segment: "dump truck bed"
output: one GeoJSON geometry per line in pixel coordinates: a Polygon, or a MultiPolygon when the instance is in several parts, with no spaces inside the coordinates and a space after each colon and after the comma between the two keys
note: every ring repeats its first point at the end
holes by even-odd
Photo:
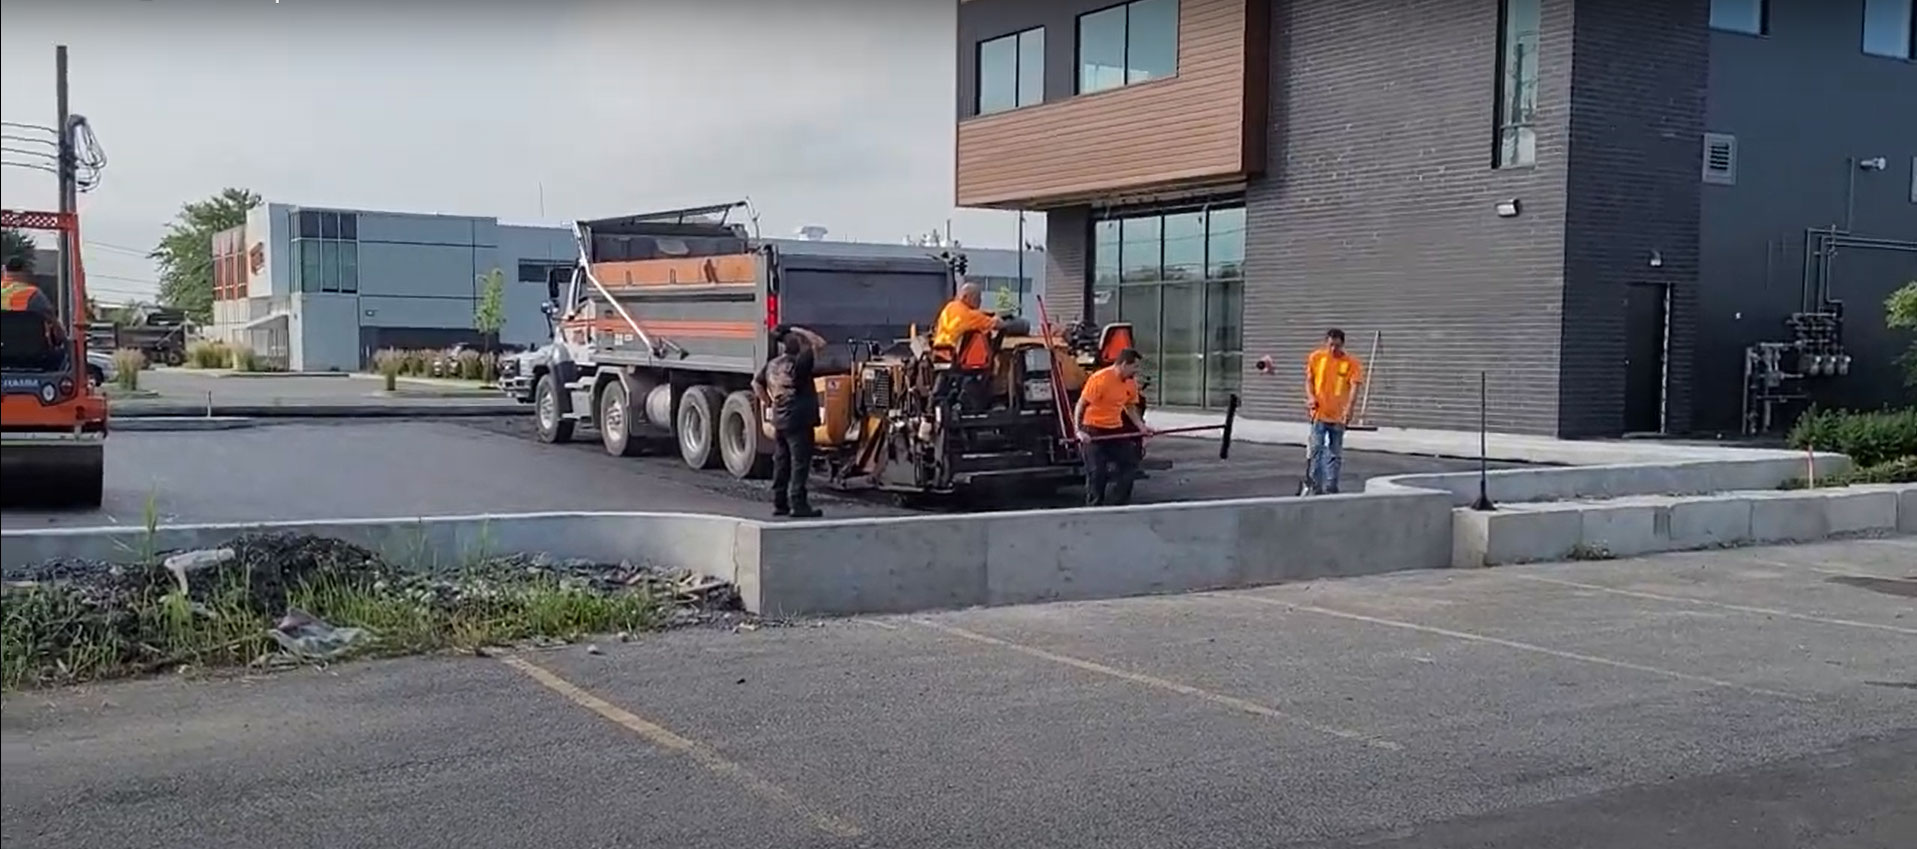
{"type": "Polygon", "coordinates": [[[829,344],[821,360],[821,371],[848,369],[858,343],[870,341],[888,344],[904,337],[912,326],[928,327],[953,292],[953,277],[945,261],[932,256],[892,258],[782,253],[770,245],[756,246],[743,239],[683,237],[610,237],[588,233],[590,278],[585,313],[566,321],[568,332],[591,331],[595,360],[605,363],[735,373],[754,373],[771,355],[771,329],[780,324],[803,326],[821,335],[829,344]],[[675,253],[714,249],[731,251],[710,255],[644,256],[663,247],[675,253]]]}

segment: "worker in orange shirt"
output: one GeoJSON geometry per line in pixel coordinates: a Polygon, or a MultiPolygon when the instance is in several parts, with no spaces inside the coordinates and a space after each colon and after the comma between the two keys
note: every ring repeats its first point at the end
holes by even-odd
{"type": "Polygon", "coordinates": [[[1086,502],[1088,506],[1128,504],[1142,458],[1142,437],[1150,433],[1137,410],[1139,398],[1136,379],[1142,357],[1135,349],[1124,349],[1116,358],[1114,364],[1093,373],[1082,387],[1073,418],[1082,448],[1087,479],[1086,502]],[[1132,433],[1133,438],[1094,439],[1132,433]],[[1107,498],[1108,483],[1112,485],[1111,496],[1107,498]]]}
{"type": "Polygon", "coordinates": [[[956,347],[962,334],[973,331],[989,331],[999,329],[1003,326],[1004,320],[980,308],[982,301],[982,289],[976,284],[967,282],[960,285],[955,298],[944,306],[937,318],[932,339],[933,347],[956,347]]]}
{"type": "Polygon", "coordinates": [[[1323,345],[1308,355],[1305,370],[1305,397],[1310,423],[1307,487],[1311,494],[1338,493],[1342,461],[1343,440],[1357,390],[1365,378],[1363,367],[1359,359],[1345,351],[1345,334],[1340,328],[1327,330],[1323,345]]]}

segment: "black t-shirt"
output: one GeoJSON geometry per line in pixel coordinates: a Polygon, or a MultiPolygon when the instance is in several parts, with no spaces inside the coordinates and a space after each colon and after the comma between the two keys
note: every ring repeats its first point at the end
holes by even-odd
{"type": "Polygon", "coordinates": [[[760,379],[771,402],[773,428],[783,432],[808,431],[819,423],[819,403],[814,382],[814,354],[808,348],[795,355],[782,354],[772,359],[760,372],[760,379]]]}

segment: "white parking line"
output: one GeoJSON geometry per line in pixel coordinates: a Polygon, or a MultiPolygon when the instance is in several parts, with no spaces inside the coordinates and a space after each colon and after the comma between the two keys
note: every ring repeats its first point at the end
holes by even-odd
{"type": "Polygon", "coordinates": [[[1213,692],[1189,685],[1066,655],[926,619],[912,619],[913,623],[923,627],[984,644],[995,646],[1083,670],[1158,689],[1189,696],[1257,716],[1289,722],[1322,733],[1386,750],[1396,751],[1404,748],[1399,743],[1360,732],[1324,724],[1241,698],[1213,692]]]}
{"type": "Polygon", "coordinates": [[[1859,539],[1853,541],[1865,544],[1892,547],[1917,551],[1917,539],[1903,538],[1879,538],[1875,539],[1859,539]]]}
{"type": "Polygon", "coordinates": [[[1813,572],[1841,577],[1901,581],[1914,579],[1905,577],[1876,575],[1852,569],[1835,569],[1817,565],[1744,555],[1738,555],[1734,562],[1750,563],[1788,570],[1797,570],[1813,572]]]}
{"type": "Polygon", "coordinates": [[[1635,663],[1557,649],[1491,636],[1377,617],[1316,606],[1295,604],[1278,599],[1240,593],[1236,594],[1219,594],[1218,598],[1249,601],[1332,617],[1488,644],[1559,658],[1630,670],[1695,683],[1805,703],[1815,701],[1810,697],[1635,663]]]}
{"type": "Polygon", "coordinates": [[[1658,601],[1700,605],[1748,613],[1833,625],[1877,630],[1917,636],[1917,629],[1796,613],[1772,608],[1766,608],[1608,587],[1599,585],[1533,575],[1510,573],[1503,577],[1658,601]]]}

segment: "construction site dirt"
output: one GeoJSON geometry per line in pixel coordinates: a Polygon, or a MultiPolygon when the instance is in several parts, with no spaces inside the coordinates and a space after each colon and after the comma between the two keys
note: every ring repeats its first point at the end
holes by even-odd
{"type": "MultiPolygon", "coordinates": [[[[403,420],[278,420],[255,427],[201,432],[124,432],[111,440],[105,503],[99,511],[6,511],[0,518],[8,528],[140,524],[145,521],[187,523],[600,510],[673,511],[761,517],[769,510],[766,481],[738,481],[723,472],[688,469],[668,444],[643,457],[610,459],[589,432],[572,444],[543,445],[532,440],[530,415],[513,417],[403,420]]],[[[1147,456],[1173,464],[1138,483],[1134,499],[1140,503],[1295,495],[1304,464],[1302,447],[1236,443],[1228,460],[1219,460],[1216,441],[1167,437],[1152,442],[1147,456]]],[[[902,506],[881,493],[838,493],[819,487],[818,504],[835,517],[899,515],[925,511],[1031,509],[1077,506],[1082,492],[1068,484],[1049,494],[989,494],[902,506]]],[[[1476,468],[1476,461],[1347,451],[1342,476],[1346,490],[1358,490],[1367,478],[1396,474],[1476,468]]]]}

